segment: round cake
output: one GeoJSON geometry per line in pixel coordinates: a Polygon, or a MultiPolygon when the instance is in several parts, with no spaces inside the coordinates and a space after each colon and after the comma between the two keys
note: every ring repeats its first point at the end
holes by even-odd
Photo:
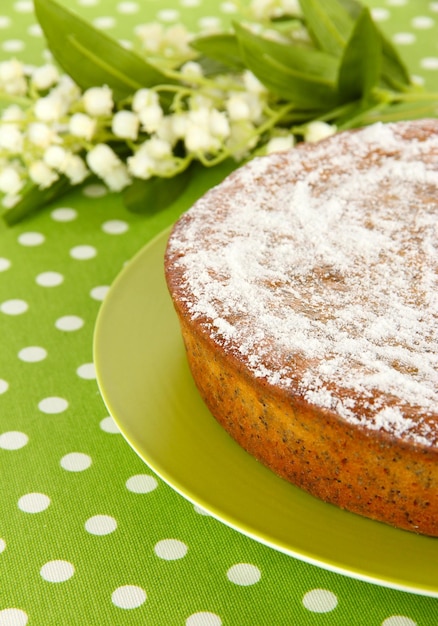
{"type": "Polygon", "coordinates": [[[199,391],[214,417],[244,449],[280,476],[321,499],[348,510],[419,534],[438,535],[438,119],[381,124],[341,133],[315,144],[303,144],[290,151],[253,159],[207,193],[174,226],[167,247],[165,262],[166,281],[180,322],[190,367],[199,391]]]}

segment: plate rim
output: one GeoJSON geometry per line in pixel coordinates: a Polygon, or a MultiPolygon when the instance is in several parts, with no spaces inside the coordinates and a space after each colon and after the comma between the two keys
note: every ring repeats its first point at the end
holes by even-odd
{"type": "MultiPolygon", "coordinates": [[[[387,588],[422,596],[438,598],[438,582],[435,588],[426,588],[420,584],[400,583],[380,576],[358,571],[346,565],[342,566],[333,563],[327,560],[322,560],[308,554],[301,550],[283,546],[272,538],[266,538],[264,533],[257,534],[225,513],[218,512],[218,506],[208,502],[202,497],[198,497],[188,488],[181,484],[177,477],[171,475],[151,459],[135,443],[127,430],[122,416],[112,409],[111,393],[107,388],[105,384],[104,366],[100,359],[103,322],[107,316],[111,317],[111,302],[117,292],[128,283],[134,268],[143,263],[154,249],[160,245],[164,245],[173,226],[168,226],[156,235],[139,250],[117,275],[104,299],[98,312],[93,335],[93,359],[95,364],[97,384],[103,400],[126,442],[142,461],[161,479],[183,498],[200,507],[215,519],[236,531],[272,549],[309,564],[340,575],[387,588]]],[[[434,538],[419,536],[420,540],[424,539],[433,541],[434,538]]],[[[372,525],[381,523],[368,520],[372,525]]],[[[249,454],[242,450],[245,455],[249,454]]],[[[395,529],[389,529],[399,532],[395,529]]]]}

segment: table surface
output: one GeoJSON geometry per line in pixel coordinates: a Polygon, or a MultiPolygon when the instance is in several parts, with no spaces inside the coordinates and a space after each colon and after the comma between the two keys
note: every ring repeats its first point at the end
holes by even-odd
{"type": "MultiPolygon", "coordinates": [[[[157,477],[126,443],[100,397],[93,364],[93,336],[97,313],[110,286],[125,264],[155,235],[171,224],[190,203],[190,193],[167,210],[144,217],[126,212],[119,195],[108,193],[102,185],[85,185],[15,227],[0,227],[0,626],[140,625],[235,626],[332,625],[433,626],[438,623],[438,600],[360,581],[295,559],[248,538],[198,509],[157,477]]],[[[62,0],[77,12],[118,38],[132,40],[135,25],[154,20],[168,25],[180,20],[193,29],[200,20],[229,20],[230,3],[206,0],[108,0],[62,0]]],[[[421,0],[385,0],[368,2],[382,28],[396,41],[412,73],[432,87],[438,87],[438,3],[421,0]]],[[[2,0],[0,11],[0,61],[11,57],[41,65],[48,57],[30,0],[2,0]]],[[[211,185],[224,174],[219,170],[206,181],[211,185]]]]}

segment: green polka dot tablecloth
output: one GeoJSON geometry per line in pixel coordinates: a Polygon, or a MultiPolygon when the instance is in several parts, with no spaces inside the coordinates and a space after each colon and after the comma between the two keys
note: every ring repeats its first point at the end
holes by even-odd
{"type": "MultiPolygon", "coordinates": [[[[127,261],[190,204],[191,198],[225,175],[219,171],[195,182],[180,201],[166,211],[142,217],[126,212],[118,195],[108,193],[101,185],[91,184],[73,192],[15,227],[0,226],[0,626],[141,626],[292,626],[296,625],[433,626],[438,624],[438,600],[365,582],[325,570],[276,551],[238,533],[185,500],[157,477],[122,438],[100,395],[94,371],[92,345],[96,317],[106,292],[127,261]]],[[[193,29],[198,23],[213,24],[230,19],[230,3],[206,0],[68,0],[64,2],[101,29],[129,41],[137,24],[155,20],[167,25],[181,20],[193,29]]],[[[385,0],[370,2],[375,18],[398,45],[414,76],[436,89],[438,85],[438,3],[424,0],[385,0]]],[[[0,61],[13,57],[40,65],[48,59],[40,29],[34,18],[32,0],[2,0],[0,7],[0,61]]]]}

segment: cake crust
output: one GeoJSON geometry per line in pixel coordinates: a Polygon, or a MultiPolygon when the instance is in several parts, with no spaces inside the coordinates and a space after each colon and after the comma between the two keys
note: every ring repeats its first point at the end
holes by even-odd
{"type": "Polygon", "coordinates": [[[166,279],[180,322],[190,367],[199,390],[211,413],[240,445],[277,474],[319,498],[353,512],[416,532],[438,537],[437,293],[438,123],[435,119],[387,125],[343,133],[315,145],[306,145],[287,153],[260,158],[241,168],[201,199],[175,226],[169,240],[165,262],[166,279]]]}

